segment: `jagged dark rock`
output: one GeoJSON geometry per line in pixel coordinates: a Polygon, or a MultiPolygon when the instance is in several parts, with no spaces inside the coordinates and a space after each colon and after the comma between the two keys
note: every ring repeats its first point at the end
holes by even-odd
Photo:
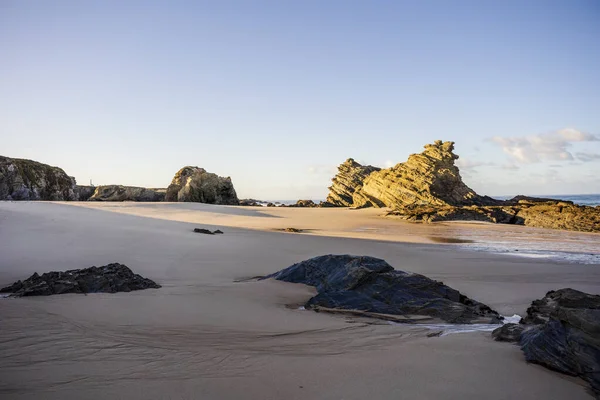
{"type": "Polygon", "coordinates": [[[186,166],[177,172],[167,190],[165,200],[171,202],[196,202],[212,204],[237,205],[240,203],[238,199],[230,177],[222,177],[198,167],[186,166]]]}
{"type": "Polygon", "coordinates": [[[406,316],[409,320],[414,316],[425,316],[452,323],[500,323],[501,319],[498,313],[487,306],[469,298],[444,284],[421,275],[396,270],[382,259],[364,256],[338,255],[325,255],[303,261],[266,277],[288,282],[301,283],[316,287],[318,294],[307,302],[305,307],[317,310],[330,309],[367,312],[374,317],[381,317],[385,315],[393,315],[406,316]]]}
{"type": "Polygon", "coordinates": [[[151,280],[134,273],[124,264],[113,263],[105,266],[71,270],[61,272],[53,271],[39,275],[35,273],[25,281],[18,281],[11,285],[1,289],[0,293],[10,293],[10,297],[41,296],[69,293],[104,293],[127,292],[152,288],[162,287],[151,280]]]}
{"type": "Polygon", "coordinates": [[[207,229],[201,228],[194,228],[193,232],[198,233],[213,235],[216,234],[223,234],[223,232],[219,230],[211,231],[207,229]]]}
{"type": "Polygon", "coordinates": [[[152,189],[140,187],[135,187],[116,185],[102,185],[96,187],[93,195],[87,199],[90,201],[103,201],[118,202],[125,201],[148,202],[159,202],[164,200],[165,196],[165,189],[152,189]]]}
{"type": "Polygon", "coordinates": [[[35,200],[58,201],[67,201],[78,200],[74,190],[76,182],[74,178],[69,176],[60,168],[30,160],[22,159],[16,159],[0,156],[0,200],[35,200]]]}
{"type": "Polygon", "coordinates": [[[544,298],[532,302],[520,324],[508,324],[492,333],[496,340],[518,341],[527,361],[539,364],[559,372],[580,377],[589,382],[597,398],[600,398],[600,296],[590,294],[567,288],[548,292],[544,298]]]}
{"type": "Polygon", "coordinates": [[[515,342],[513,343],[519,342],[521,335],[526,328],[524,325],[515,323],[507,323],[496,329],[492,333],[492,337],[497,341],[515,342]]]}

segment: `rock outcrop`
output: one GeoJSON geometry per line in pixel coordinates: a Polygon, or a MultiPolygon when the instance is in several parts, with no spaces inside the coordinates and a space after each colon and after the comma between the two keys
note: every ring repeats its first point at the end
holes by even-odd
{"type": "Polygon", "coordinates": [[[220,177],[213,173],[208,172],[202,168],[187,166],[177,172],[167,190],[165,200],[171,202],[196,202],[212,204],[238,205],[239,201],[230,177],[220,177]]]}
{"type": "Polygon", "coordinates": [[[544,298],[533,301],[531,307],[527,308],[527,316],[521,320],[520,324],[508,324],[492,333],[496,340],[510,341],[519,343],[527,361],[539,364],[563,373],[583,378],[590,383],[597,398],[600,398],[600,296],[590,294],[567,288],[548,292],[544,298]]]}
{"type": "Polygon", "coordinates": [[[454,164],[458,157],[454,152],[454,142],[437,141],[425,146],[425,150],[420,154],[413,154],[404,162],[387,169],[381,169],[370,166],[363,166],[350,159],[340,165],[338,174],[334,178],[327,201],[319,206],[374,207],[387,207],[393,209],[388,215],[416,222],[431,222],[463,220],[525,225],[536,227],[592,232],[600,232],[600,207],[579,206],[572,203],[553,199],[543,199],[521,196],[505,201],[497,200],[487,196],[478,195],[463,182],[458,167],[454,164]]]}
{"type": "Polygon", "coordinates": [[[523,225],[544,228],[569,230],[587,232],[600,232],[600,207],[580,206],[566,201],[542,199],[537,201],[531,197],[526,200],[508,200],[496,206],[448,206],[412,205],[400,207],[387,213],[387,215],[414,222],[471,221],[479,221],[497,223],[523,225]]]}
{"type": "Polygon", "coordinates": [[[424,204],[436,206],[461,205],[484,205],[497,203],[494,199],[478,195],[463,182],[455,162],[458,157],[454,152],[454,142],[443,142],[438,140],[433,144],[426,145],[424,151],[420,154],[412,154],[406,162],[398,164],[388,169],[381,169],[370,166],[364,167],[350,159],[340,165],[338,175],[334,176],[327,202],[334,205],[358,207],[386,207],[395,208],[408,205],[420,205],[424,204]]]}
{"type": "Polygon", "coordinates": [[[368,165],[364,166],[358,163],[354,159],[349,158],[338,167],[338,174],[333,178],[331,187],[329,187],[330,192],[327,198],[326,202],[334,206],[351,207],[355,205],[353,200],[354,194],[362,188],[364,181],[372,172],[379,171],[380,168],[368,165]]]}
{"type": "Polygon", "coordinates": [[[454,323],[500,323],[502,318],[498,313],[487,306],[469,298],[444,284],[421,275],[396,270],[382,259],[364,256],[338,255],[326,255],[313,258],[296,264],[266,277],[288,282],[300,283],[316,287],[318,294],[305,304],[306,308],[325,311],[330,310],[357,312],[376,318],[390,319],[390,316],[402,316],[405,322],[412,322],[424,317],[454,323]]]}
{"type": "Polygon", "coordinates": [[[114,263],[105,266],[71,270],[61,272],[53,271],[39,275],[35,273],[24,281],[18,281],[7,287],[0,289],[0,293],[9,293],[11,297],[40,296],[69,293],[104,293],[127,292],[152,288],[162,287],[151,280],[134,273],[126,266],[122,264],[114,263]]]}
{"type": "Polygon", "coordinates": [[[165,189],[151,189],[140,187],[135,187],[116,185],[102,185],[96,187],[93,195],[87,199],[90,201],[101,201],[120,202],[125,201],[148,202],[157,202],[165,200],[165,189]]]}
{"type": "Polygon", "coordinates": [[[65,201],[78,200],[74,191],[75,185],[75,179],[69,176],[60,168],[30,160],[22,159],[16,159],[0,156],[0,200],[32,200],[65,201]]]}

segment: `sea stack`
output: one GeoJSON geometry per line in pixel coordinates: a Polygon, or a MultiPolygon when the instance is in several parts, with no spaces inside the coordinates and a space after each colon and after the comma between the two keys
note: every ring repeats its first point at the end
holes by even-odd
{"type": "Polygon", "coordinates": [[[239,201],[230,177],[222,177],[198,167],[186,166],[179,170],[175,175],[171,183],[167,189],[165,201],[174,202],[196,202],[213,204],[234,205],[238,205],[239,201]]]}

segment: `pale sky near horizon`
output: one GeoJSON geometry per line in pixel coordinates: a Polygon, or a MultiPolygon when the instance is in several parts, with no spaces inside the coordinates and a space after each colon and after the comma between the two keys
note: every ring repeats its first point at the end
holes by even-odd
{"type": "Polygon", "coordinates": [[[231,176],[240,198],[278,199],[325,198],[337,165],[350,157],[361,162],[386,167],[402,161],[435,139],[454,140],[464,181],[481,195],[600,193],[600,2],[596,0],[420,1],[362,1],[340,0],[272,1],[116,1],[0,0],[0,155],[32,159],[61,167],[81,183],[166,187],[177,170],[186,165],[196,165],[223,176],[231,176]]]}

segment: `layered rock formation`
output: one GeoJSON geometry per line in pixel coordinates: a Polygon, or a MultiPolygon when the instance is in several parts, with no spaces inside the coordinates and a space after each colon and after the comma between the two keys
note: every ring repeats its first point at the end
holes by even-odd
{"type": "Polygon", "coordinates": [[[518,224],[537,227],[592,232],[600,232],[600,207],[579,206],[572,203],[551,199],[540,199],[523,196],[518,196],[506,202],[479,195],[463,183],[458,167],[454,164],[458,157],[454,152],[454,142],[443,142],[438,140],[433,144],[426,145],[423,153],[411,155],[407,161],[387,169],[381,169],[370,166],[363,166],[350,159],[340,165],[338,174],[334,178],[327,201],[322,205],[356,207],[388,207],[393,210],[387,214],[411,221],[430,222],[458,220],[473,220],[497,223],[518,224]]]}
{"type": "Polygon", "coordinates": [[[40,296],[69,293],[104,293],[127,292],[152,288],[162,287],[151,280],[134,273],[126,266],[122,264],[114,263],[105,266],[71,270],[61,272],[53,271],[39,275],[35,273],[24,281],[18,281],[7,287],[0,289],[0,293],[9,293],[11,297],[40,296]]]}
{"type": "Polygon", "coordinates": [[[37,200],[60,201],[78,200],[74,191],[75,183],[75,179],[67,175],[61,168],[55,167],[30,160],[20,159],[16,159],[0,156],[0,200],[37,200]]]}
{"type": "Polygon", "coordinates": [[[349,158],[338,167],[338,174],[333,178],[329,193],[326,202],[335,206],[348,207],[355,206],[353,198],[355,192],[360,191],[366,178],[373,172],[381,170],[380,168],[368,165],[364,167],[353,159],[349,158]]]}
{"type": "Polygon", "coordinates": [[[116,185],[102,185],[96,187],[93,195],[87,199],[90,201],[108,201],[115,202],[128,201],[151,202],[157,202],[165,200],[165,189],[151,189],[139,187],[135,187],[116,185]]]}
{"type": "Polygon", "coordinates": [[[396,270],[382,259],[365,256],[337,255],[325,255],[301,262],[266,277],[288,282],[299,283],[314,286],[319,293],[305,304],[306,308],[325,311],[330,310],[357,312],[376,318],[389,319],[393,316],[400,316],[404,322],[413,322],[427,317],[452,323],[501,323],[501,318],[498,313],[487,306],[471,299],[438,281],[432,280],[422,275],[396,270]]]}
{"type": "Polygon", "coordinates": [[[340,165],[338,174],[334,178],[327,201],[333,205],[359,207],[389,207],[394,208],[407,205],[420,204],[426,204],[438,206],[457,205],[480,205],[495,204],[495,200],[488,197],[479,196],[463,182],[458,169],[454,163],[458,156],[453,153],[454,142],[443,142],[438,140],[433,144],[426,145],[424,151],[420,154],[412,154],[406,162],[398,164],[388,169],[381,169],[370,166],[364,167],[350,159],[340,165]]]}
{"type": "Polygon", "coordinates": [[[548,292],[544,298],[533,301],[527,312],[527,316],[521,320],[521,324],[508,324],[492,333],[496,340],[512,341],[519,343],[527,361],[543,365],[551,369],[571,375],[581,377],[589,382],[597,397],[600,398],[600,296],[592,295],[568,288],[548,292]]]}
{"type": "Polygon", "coordinates": [[[213,173],[208,172],[202,168],[187,166],[177,172],[167,190],[165,200],[172,202],[197,202],[213,204],[238,205],[239,201],[230,177],[220,177],[213,173]]]}

